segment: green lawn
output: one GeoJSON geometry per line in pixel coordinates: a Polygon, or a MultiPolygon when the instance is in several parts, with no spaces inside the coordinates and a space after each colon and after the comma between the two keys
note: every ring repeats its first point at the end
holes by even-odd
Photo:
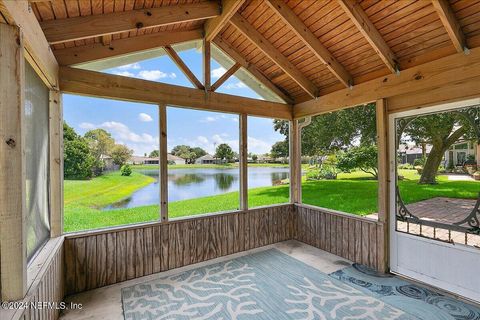
{"type": "MultiPolygon", "coordinates": [[[[131,177],[123,177],[116,173],[109,174],[87,181],[65,181],[65,228],[66,232],[157,220],[159,216],[159,205],[144,206],[135,208],[104,211],[98,209],[127,197],[136,190],[152,182],[152,178],[134,172],[131,177]]],[[[366,215],[377,211],[377,181],[371,179],[368,174],[358,172],[349,174],[339,174],[338,180],[304,181],[302,185],[304,203],[361,215],[366,215]]],[[[480,189],[480,182],[448,181],[446,177],[439,176],[437,185],[417,185],[419,177],[415,170],[400,170],[405,179],[399,182],[400,191],[405,202],[410,203],[438,196],[460,198],[476,198],[480,189]]],[[[225,194],[169,203],[169,218],[205,213],[232,210],[238,209],[239,198],[238,191],[225,194]]],[[[254,207],[272,204],[288,202],[289,194],[289,185],[258,188],[249,190],[249,206],[254,207]]]]}

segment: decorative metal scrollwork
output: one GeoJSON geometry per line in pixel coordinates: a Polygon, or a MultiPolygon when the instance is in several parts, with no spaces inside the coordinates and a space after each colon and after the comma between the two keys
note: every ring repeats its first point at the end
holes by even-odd
{"type": "MultiPolygon", "coordinates": [[[[455,223],[449,224],[428,220],[424,220],[412,214],[408,209],[402,200],[398,186],[396,186],[396,218],[398,221],[415,223],[420,224],[424,224],[432,227],[436,227],[450,230],[454,230],[468,233],[480,235],[480,192],[472,212],[464,219],[455,223]]],[[[480,143],[480,105],[475,105],[460,109],[449,111],[465,118],[471,125],[475,132],[478,139],[478,143],[480,143]]],[[[409,124],[419,116],[414,116],[396,120],[396,138],[397,148],[399,147],[402,135],[409,124]]]]}
{"type": "Polygon", "coordinates": [[[467,223],[470,228],[467,230],[471,233],[480,234],[480,194],[479,192],[479,196],[475,206],[471,213],[463,220],[452,224],[459,226],[463,224],[467,223]]]}
{"type": "Polygon", "coordinates": [[[402,200],[400,194],[398,186],[396,188],[396,196],[397,212],[396,214],[397,220],[403,221],[407,221],[407,217],[408,218],[414,219],[412,220],[419,223],[420,219],[411,213],[405,205],[402,200]]]}

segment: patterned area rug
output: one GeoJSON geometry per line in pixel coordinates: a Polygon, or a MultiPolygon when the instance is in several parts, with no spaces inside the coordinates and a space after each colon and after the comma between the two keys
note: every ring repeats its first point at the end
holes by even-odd
{"type": "Polygon", "coordinates": [[[391,275],[377,273],[376,271],[362,265],[355,264],[350,267],[334,272],[330,276],[336,279],[340,280],[365,292],[372,294],[379,299],[422,320],[441,320],[445,319],[452,320],[480,320],[480,308],[449,297],[391,275]]]}
{"type": "Polygon", "coordinates": [[[265,251],[237,258],[232,260],[211,265],[122,289],[122,300],[125,319],[253,319],[303,319],[415,319],[406,313],[375,297],[377,294],[367,291],[359,290],[327,275],[275,249],[265,251]]]}

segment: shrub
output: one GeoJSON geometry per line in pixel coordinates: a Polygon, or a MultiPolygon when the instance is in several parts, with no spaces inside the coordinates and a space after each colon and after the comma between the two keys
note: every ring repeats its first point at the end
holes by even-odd
{"type": "Polygon", "coordinates": [[[130,166],[131,165],[126,164],[122,166],[120,170],[121,171],[121,175],[124,176],[130,176],[132,174],[132,170],[130,166]]]}
{"type": "Polygon", "coordinates": [[[426,162],[427,158],[425,157],[420,157],[422,158],[418,158],[414,160],[414,164],[413,162],[414,167],[421,167],[423,168],[426,162]]]}
{"type": "Polygon", "coordinates": [[[309,170],[306,175],[306,179],[309,180],[333,180],[337,178],[337,173],[334,167],[328,166],[322,166],[322,168],[318,169],[309,170]]]}

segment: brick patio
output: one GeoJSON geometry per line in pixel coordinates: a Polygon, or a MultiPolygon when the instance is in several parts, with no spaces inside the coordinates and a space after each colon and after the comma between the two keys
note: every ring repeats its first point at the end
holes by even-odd
{"type": "MultiPolygon", "coordinates": [[[[407,205],[408,210],[414,215],[421,219],[450,224],[463,220],[470,214],[476,204],[476,200],[447,198],[441,197],[437,197],[427,200],[421,201],[407,205]]],[[[397,222],[397,230],[413,234],[422,235],[426,237],[450,241],[455,243],[466,244],[472,246],[480,247],[480,236],[453,231],[449,232],[448,230],[424,226],[403,222],[397,222]]],[[[467,224],[462,225],[467,227],[467,224]]]]}

